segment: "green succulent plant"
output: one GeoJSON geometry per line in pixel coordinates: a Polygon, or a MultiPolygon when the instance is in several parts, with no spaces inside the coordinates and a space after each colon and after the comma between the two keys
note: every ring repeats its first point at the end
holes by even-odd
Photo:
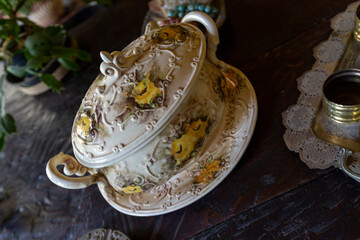
{"type": "Polygon", "coordinates": [[[26,59],[26,65],[16,65],[16,62],[12,63],[10,58],[6,67],[6,72],[18,78],[23,78],[29,75],[38,77],[53,90],[59,92],[62,85],[52,74],[40,72],[50,61],[55,60],[69,70],[75,72],[79,70],[79,67],[75,60],[78,59],[84,61],[90,61],[91,59],[90,55],[86,52],[82,50],[64,46],[64,43],[67,37],[66,32],[61,25],[57,25],[38,29],[28,36],[27,36],[21,49],[17,50],[15,54],[22,54],[26,59]]]}

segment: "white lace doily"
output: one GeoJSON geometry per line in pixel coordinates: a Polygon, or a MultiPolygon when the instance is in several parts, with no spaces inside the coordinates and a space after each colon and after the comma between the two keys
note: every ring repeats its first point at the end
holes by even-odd
{"type": "MultiPolygon", "coordinates": [[[[338,163],[342,157],[343,153],[340,147],[325,142],[315,137],[310,128],[311,122],[317,107],[321,99],[321,89],[323,84],[326,79],[334,70],[337,63],[340,59],[345,49],[347,40],[354,26],[354,20],[356,8],[360,4],[360,0],[349,5],[345,11],[332,18],[331,23],[331,27],[333,31],[328,40],[319,44],[314,50],[314,56],[316,61],[311,70],[304,73],[301,77],[297,79],[298,84],[298,88],[301,93],[296,104],[289,107],[283,114],[283,123],[286,127],[286,131],[284,135],[285,142],[289,150],[299,153],[300,159],[307,164],[308,168],[315,168],[324,169],[332,166],[339,167],[338,163]]],[[[360,167],[357,163],[353,170],[360,173],[360,167]]]]}

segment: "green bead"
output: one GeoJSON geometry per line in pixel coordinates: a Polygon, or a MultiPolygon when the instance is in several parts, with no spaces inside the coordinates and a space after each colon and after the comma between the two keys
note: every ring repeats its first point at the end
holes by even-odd
{"type": "Polygon", "coordinates": [[[204,11],[204,7],[205,9],[204,5],[199,5],[198,8],[199,11],[204,11]]]}
{"type": "Polygon", "coordinates": [[[176,7],[178,7],[177,11],[178,10],[180,12],[185,12],[185,5],[180,5],[176,7]]]}
{"type": "Polygon", "coordinates": [[[208,5],[207,6],[206,5],[204,9],[205,13],[210,13],[211,11],[211,7],[212,6],[208,5]]]}
{"type": "Polygon", "coordinates": [[[178,15],[179,18],[185,17],[183,16],[185,15],[184,12],[179,12],[178,15]]]}
{"type": "Polygon", "coordinates": [[[177,14],[178,13],[174,10],[167,10],[167,15],[170,17],[175,17],[177,14]]]}
{"type": "Polygon", "coordinates": [[[199,4],[195,3],[194,8],[195,11],[197,11],[199,6],[199,4]]]}
{"type": "Polygon", "coordinates": [[[217,14],[219,12],[217,8],[213,7],[211,12],[215,14],[217,14]]]}
{"type": "Polygon", "coordinates": [[[194,5],[190,4],[187,6],[187,10],[190,11],[194,11],[194,5]]]}

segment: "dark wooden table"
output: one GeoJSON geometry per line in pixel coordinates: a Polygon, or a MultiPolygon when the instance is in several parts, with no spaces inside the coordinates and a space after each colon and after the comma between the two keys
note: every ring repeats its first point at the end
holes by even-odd
{"type": "Polygon", "coordinates": [[[338,13],[344,10],[353,0],[280,0],[274,1],[262,0],[226,1],[227,19],[220,31],[221,41],[218,51],[219,58],[243,71],[251,81],[257,94],[259,105],[258,121],[251,143],[238,165],[222,183],[202,199],[182,209],[165,215],[153,217],[133,217],[119,213],[106,203],[95,185],[82,190],[65,190],[51,183],[46,176],[45,167],[48,160],[59,152],[72,153],[70,134],[73,118],[87,89],[99,72],[99,50],[120,50],[140,35],[143,18],[147,11],[147,2],[139,0],[119,0],[108,8],[103,9],[71,30],[78,39],[82,48],[87,50],[93,55],[93,61],[82,65],[82,70],[76,75],[69,74],[64,81],[66,89],[60,95],[51,92],[35,97],[26,96],[11,86],[7,87],[7,111],[15,116],[20,132],[8,139],[4,150],[0,155],[0,239],[75,239],[95,228],[108,228],[120,230],[133,239],[350,239],[360,238],[360,184],[351,179],[335,168],[324,170],[310,170],[299,158],[297,154],[288,150],[283,140],[284,129],[281,113],[290,105],[296,103],[299,94],[296,79],[314,64],[313,48],[330,35],[331,31],[329,20],[338,13]]]}

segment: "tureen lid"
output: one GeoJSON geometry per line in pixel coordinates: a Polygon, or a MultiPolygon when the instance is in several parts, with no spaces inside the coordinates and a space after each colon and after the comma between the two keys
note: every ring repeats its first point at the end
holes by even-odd
{"type": "Polygon", "coordinates": [[[199,73],[206,53],[206,43],[203,33],[193,25],[185,23],[181,23],[148,30],[145,34],[134,41],[121,52],[117,51],[110,54],[106,52],[101,52],[102,63],[100,67],[101,73],[92,84],[82,102],[73,124],[72,135],[72,142],[75,156],[84,165],[89,167],[98,168],[111,165],[127,157],[140,149],[159,134],[166,126],[175,114],[180,105],[186,100],[199,73]]]}

